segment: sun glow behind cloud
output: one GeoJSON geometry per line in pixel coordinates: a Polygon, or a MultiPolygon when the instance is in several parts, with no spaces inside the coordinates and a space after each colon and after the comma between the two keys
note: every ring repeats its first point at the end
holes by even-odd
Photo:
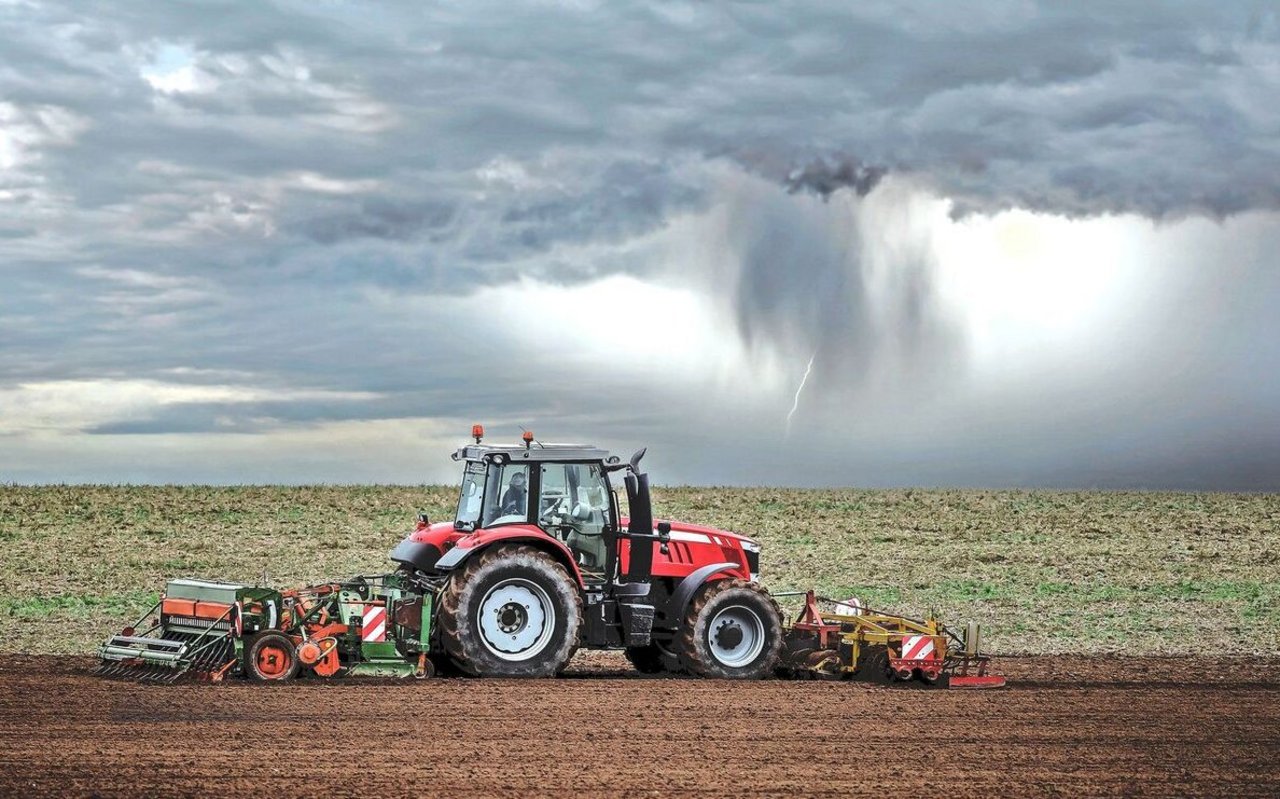
{"type": "Polygon", "coordinates": [[[932,229],[944,292],[963,316],[977,367],[1002,371],[1007,361],[1062,357],[1088,350],[1112,327],[1117,315],[1142,298],[1134,296],[1139,281],[1159,266],[1143,262],[1139,236],[1150,224],[1133,217],[1070,218],[1014,209],[994,215],[976,215],[955,221],[940,212],[932,229]]]}

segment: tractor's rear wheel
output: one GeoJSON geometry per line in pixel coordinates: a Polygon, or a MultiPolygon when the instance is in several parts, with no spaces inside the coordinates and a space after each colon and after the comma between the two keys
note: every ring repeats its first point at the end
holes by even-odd
{"type": "Polygon", "coordinates": [[[256,635],[249,646],[245,659],[246,671],[251,678],[260,681],[287,681],[296,676],[300,667],[299,658],[294,644],[285,634],[269,631],[256,635]]]}
{"type": "Polygon", "coordinates": [[[496,546],[472,556],[451,578],[443,593],[438,617],[442,644],[453,662],[467,675],[500,677],[551,677],[564,669],[578,647],[583,604],[577,587],[565,569],[548,554],[528,546],[496,546]]]}
{"type": "Polygon", "coordinates": [[[739,579],[715,581],[701,588],[690,604],[677,640],[681,662],[688,671],[699,676],[733,679],[759,679],[772,674],[778,662],[782,641],[782,614],[775,600],[756,584],[739,579]]]}

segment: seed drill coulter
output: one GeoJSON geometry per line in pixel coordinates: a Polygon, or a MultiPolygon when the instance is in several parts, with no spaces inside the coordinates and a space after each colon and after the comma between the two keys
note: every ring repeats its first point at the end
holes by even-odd
{"type": "Polygon", "coordinates": [[[621,649],[641,673],[678,672],[707,677],[753,679],[769,676],[885,681],[917,680],[953,687],[999,687],[1005,678],[988,673],[989,657],[980,652],[980,629],[972,622],[959,634],[934,619],[913,619],[800,592],[802,609],[788,622],[774,596],[760,586],[760,545],[747,537],[719,529],[652,519],[648,476],[639,470],[643,449],[626,462],[592,446],[540,444],[527,432],[521,445],[487,445],[479,424],[472,431],[475,441],[453,453],[463,470],[456,519],[432,525],[426,517],[390,552],[395,571],[288,590],[192,579],[172,580],[160,601],[137,622],[109,639],[99,650],[102,674],[170,682],[187,673],[216,682],[232,674],[265,681],[346,676],[427,677],[441,669],[473,676],[542,677],[560,673],[578,648],[621,649]],[[620,476],[630,514],[622,517],[615,484],[620,476]]]}

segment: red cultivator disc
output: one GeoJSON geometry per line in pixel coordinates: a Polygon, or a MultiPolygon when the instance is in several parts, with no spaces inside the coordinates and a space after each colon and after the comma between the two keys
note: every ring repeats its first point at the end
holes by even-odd
{"type": "Polygon", "coordinates": [[[292,669],[293,653],[280,646],[271,644],[262,647],[258,650],[256,661],[259,673],[266,679],[280,679],[292,669]]]}

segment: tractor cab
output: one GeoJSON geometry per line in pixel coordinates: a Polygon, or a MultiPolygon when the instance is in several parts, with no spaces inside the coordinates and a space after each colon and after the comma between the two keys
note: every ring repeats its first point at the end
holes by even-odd
{"type": "Polygon", "coordinates": [[[619,515],[618,501],[608,478],[609,467],[619,463],[619,459],[600,449],[576,445],[534,444],[531,440],[527,446],[494,446],[478,444],[460,448],[453,457],[464,464],[454,530],[462,534],[513,526],[534,527],[567,546],[585,579],[604,579],[610,545],[615,541],[619,515]]]}
{"type": "Polygon", "coordinates": [[[463,466],[456,513],[452,522],[430,524],[421,516],[417,529],[391,552],[391,558],[410,570],[432,575],[449,571],[471,552],[499,541],[524,541],[556,556],[582,586],[650,582],[652,558],[646,558],[653,546],[636,547],[636,558],[628,558],[630,540],[638,538],[657,540],[662,533],[655,531],[651,516],[647,477],[638,471],[643,449],[626,462],[605,450],[585,445],[541,443],[526,432],[522,443],[509,445],[483,443],[483,428],[478,425],[471,431],[476,443],[458,448],[451,457],[463,466]],[[631,519],[623,519],[618,494],[609,476],[623,470],[631,519]]]}

